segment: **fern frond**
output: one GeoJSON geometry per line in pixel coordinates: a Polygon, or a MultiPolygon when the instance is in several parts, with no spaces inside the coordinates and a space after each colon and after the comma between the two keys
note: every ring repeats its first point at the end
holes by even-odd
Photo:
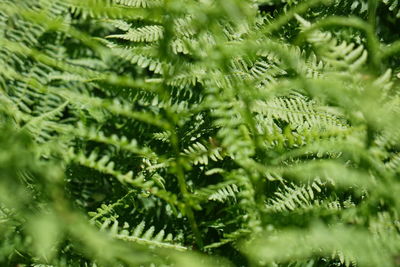
{"type": "Polygon", "coordinates": [[[388,9],[395,14],[396,18],[400,18],[400,3],[396,0],[382,0],[385,5],[388,6],[388,9]]]}
{"type": "MultiPolygon", "coordinates": [[[[318,53],[322,60],[334,68],[341,71],[346,70],[355,71],[361,68],[367,61],[368,57],[368,53],[363,45],[357,45],[353,43],[348,43],[344,41],[340,42],[328,32],[317,31],[313,31],[313,32],[307,36],[307,41],[316,46],[318,53]]],[[[304,29],[310,28],[312,24],[299,16],[295,17],[298,19],[304,29]]]]}
{"type": "MultiPolygon", "coordinates": [[[[274,193],[274,197],[269,198],[268,203],[266,206],[266,212],[276,212],[293,211],[298,209],[305,210],[319,207],[319,202],[316,198],[316,195],[320,194],[322,189],[325,184],[319,180],[315,180],[309,185],[296,186],[296,185],[285,186],[274,193]]],[[[340,209],[340,203],[332,202],[326,205],[331,208],[340,209]]]]}
{"type": "Polygon", "coordinates": [[[163,36],[163,28],[159,26],[153,25],[149,25],[151,26],[146,26],[138,28],[131,28],[124,34],[116,34],[107,36],[107,38],[115,38],[122,39],[134,42],[152,42],[160,40],[163,36]]]}
{"type": "Polygon", "coordinates": [[[117,4],[118,4],[129,7],[140,8],[144,8],[157,7],[162,5],[163,1],[161,0],[112,0],[117,4]]]}
{"type": "Polygon", "coordinates": [[[221,154],[221,148],[218,147],[214,148],[208,148],[205,146],[200,142],[195,142],[195,143],[191,145],[183,150],[184,155],[188,157],[193,163],[195,165],[201,164],[202,165],[208,165],[209,159],[213,160],[211,161],[216,161],[223,160],[223,156],[221,154]]]}
{"type": "Polygon", "coordinates": [[[79,137],[84,138],[91,141],[95,141],[101,143],[115,146],[118,148],[129,151],[129,152],[140,155],[147,158],[151,160],[158,158],[154,152],[147,147],[141,148],[138,146],[138,142],[134,139],[128,140],[126,136],[119,137],[115,134],[109,137],[105,135],[102,131],[98,131],[97,128],[84,126],[82,123],[78,123],[77,127],[70,129],[70,132],[79,137]]]}
{"type": "Polygon", "coordinates": [[[236,193],[240,191],[239,190],[238,188],[235,184],[231,184],[218,190],[218,191],[210,195],[208,199],[210,200],[222,202],[225,202],[227,199],[232,198],[235,200],[236,200],[236,193]]]}
{"type": "MultiPolygon", "coordinates": [[[[125,223],[120,231],[118,221],[114,221],[114,222],[109,229],[110,234],[114,238],[128,242],[131,242],[152,247],[157,248],[164,248],[173,249],[181,251],[187,250],[187,248],[179,244],[175,244],[173,238],[172,234],[167,234],[165,237],[165,231],[161,230],[156,234],[154,234],[155,230],[154,226],[152,226],[146,230],[145,229],[146,224],[144,220],[130,231],[129,230],[129,224],[125,223]]],[[[110,221],[106,221],[102,224],[101,228],[105,230],[109,227],[110,221]]]]}
{"type": "Polygon", "coordinates": [[[318,107],[315,103],[307,101],[304,97],[294,95],[289,98],[282,98],[278,97],[266,102],[258,100],[254,104],[252,109],[253,111],[271,118],[293,123],[300,128],[321,127],[343,126],[343,123],[332,114],[322,111],[318,111],[318,107]]]}

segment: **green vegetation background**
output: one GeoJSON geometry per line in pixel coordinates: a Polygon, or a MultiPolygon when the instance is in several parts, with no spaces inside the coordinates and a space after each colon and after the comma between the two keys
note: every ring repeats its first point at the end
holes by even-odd
{"type": "Polygon", "coordinates": [[[395,0],[116,0],[0,0],[0,266],[362,266],[400,266],[399,210],[400,206],[400,97],[400,3],[395,0]]]}

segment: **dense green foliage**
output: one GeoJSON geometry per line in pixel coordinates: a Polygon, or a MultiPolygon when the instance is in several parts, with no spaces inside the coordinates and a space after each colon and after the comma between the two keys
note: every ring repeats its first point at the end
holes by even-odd
{"type": "Polygon", "coordinates": [[[112,0],[0,0],[0,266],[392,266],[400,266],[400,119],[400,3],[395,0],[112,0]]]}

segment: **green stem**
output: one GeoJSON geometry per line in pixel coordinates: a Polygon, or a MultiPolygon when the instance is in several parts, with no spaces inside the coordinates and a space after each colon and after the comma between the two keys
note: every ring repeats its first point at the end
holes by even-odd
{"type": "Polygon", "coordinates": [[[382,59],[385,59],[393,55],[400,53],[400,41],[396,41],[394,42],[388,46],[384,47],[382,50],[382,59]]]}
{"type": "MultiPolygon", "coordinates": [[[[203,248],[203,241],[191,206],[192,204],[189,192],[188,193],[183,166],[183,159],[180,152],[178,137],[176,130],[177,122],[176,116],[170,110],[166,110],[166,118],[169,124],[169,130],[171,133],[170,140],[175,158],[175,164],[174,169],[178,182],[179,189],[185,203],[184,206],[185,213],[188,219],[198,247],[201,249],[203,248]]],[[[169,43],[171,42],[173,35],[173,27],[174,23],[171,14],[164,17],[163,25],[166,25],[164,29],[164,36],[159,45],[159,50],[160,56],[167,59],[173,63],[175,59],[170,52],[170,48],[169,43]]],[[[171,98],[171,93],[166,89],[169,87],[166,81],[168,81],[170,77],[174,75],[170,71],[166,65],[164,65],[163,72],[163,84],[159,87],[159,92],[162,98],[169,99],[171,98]]],[[[173,11],[173,7],[169,6],[169,1],[165,1],[165,12],[173,11]]]]}
{"type": "Polygon", "coordinates": [[[378,6],[378,4],[379,4],[377,0],[369,0],[368,3],[368,22],[370,25],[374,33],[376,32],[376,14],[378,6]]]}

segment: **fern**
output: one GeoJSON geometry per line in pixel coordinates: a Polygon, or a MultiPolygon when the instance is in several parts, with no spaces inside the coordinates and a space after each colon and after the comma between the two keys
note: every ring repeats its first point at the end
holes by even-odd
{"type": "Polygon", "coordinates": [[[203,1],[119,0],[61,1],[1,0],[0,8],[0,266],[15,266],[397,266],[400,251],[398,215],[400,202],[396,197],[400,192],[398,177],[400,168],[398,120],[400,109],[398,73],[399,69],[400,37],[396,27],[400,12],[398,0],[321,1],[317,0],[249,0],[203,1]]]}
{"type": "MultiPolygon", "coordinates": [[[[129,224],[125,223],[119,232],[118,226],[118,222],[116,220],[110,227],[109,232],[113,238],[129,242],[134,242],[140,244],[145,244],[146,246],[162,248],[172,248],[178,250],[184,250],[188,249],[184,247],[177,244],[170,243],[174,240],[171,234],[169,234],[165,237],[165,232],[166,231],[162,230],[156,234],[154,232],[155,230],[153,226],[152,226],[145,231],[145,222],[143,221],[132,230],[131,236],[126,228],[129,228],[129,224]]],[[[111,221],[105,220],[100,229],[106,230],[111,221]]]]}
{"type": "Polygon", "coordinates": [[[400,12],[399,5],[398,1],[384,0],[383,1],[383,3],[387,6],[389,10],[393,12],[397,19],[398,18],[400,17],[400,12]]]}

